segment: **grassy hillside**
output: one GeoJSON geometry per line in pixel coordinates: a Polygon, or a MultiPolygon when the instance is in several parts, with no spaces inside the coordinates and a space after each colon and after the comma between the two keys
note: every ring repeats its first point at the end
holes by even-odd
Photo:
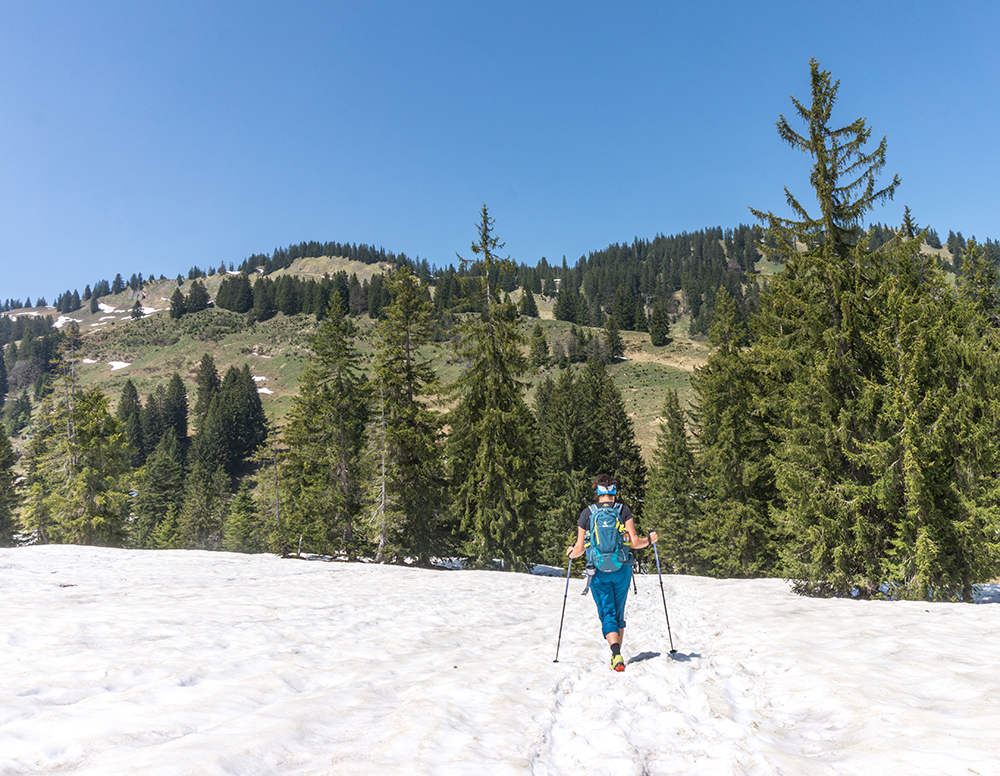
{"type": "MultiPolygon", "coordinates": [[[[309,314],[289,317],[279,314],[269,321],[247,325],[244,316],[223,310],[210,309],[174,320],[169,317],[169,299],[178,286],[187,295],[192,281],[171,279],[147,282],[140,294],[127,290],[118,296],[101,298],[102,309],[92,314],[87,304],[70,316],[59,317],[51,307],[13,313],[51,315],[64,325],[68,318],[78,323],[84,340],[80,377],[84,383],[98,385],[116,401],[126,379],[132,379],[143,399],[176,372],[186,381],[193,404],[196,366],[205,353],[212,354],[221,376],[230,366],[248,364],[260,387],[262,400],[271,422],[282,423],[310,355],[309,342],[318,324],[309,314]],[[137,299],[147,315],[133,322],[130,312],[137,299]]],[[[704,338],[688,337],[686,320],[674,324],[670,345],[654,348],[645,333],[621,332],[626,344],[626,359],[609,368],[634,422],[638,442],[648,459],[654,445],[665,388],[678,390],[683,408],[692,400],[690,381],[694,368],[705,363],[709,352],[704,338]]],[[[384,265],[368,265],[335,257],[301,258],[280,273],[315,278],[345,270],[363,280],[387,269],[384,265]]],[[[539,322],[550,343],[569,332],[570,324],[554,320],[552,299],[536,296],[541,318],[524,320],[525,335],[539,322]]],[[[435,343],[425,350],[443,384],[456,379],[461,367],[447,343],[435,343]]],[[[358,320],[360,349],[370,357],[372,321],[365,316],[358,320]]],[[[550,368],[529,374],[529,402],[538,383],[557,370],[550,368]]],[[[225,275],[217,274],[202,279],[213,299],[225,275]]],[[[765,276],[780,271],[780,266],[761,261],[757,269],[765,276]]],[[[933,251],[948,260],[948,251],[933,251]]]]}
{"type": "MultiPolygon", "coordinates": [[[[221,377],[230,366],[248,364],[258,383],[264,407],[271,422],[280,424],[290,407],[310,355],[309,340],[318,327],[315,318],[307,314],[289,317],[279,314],[267,321],[248,325],[243,315],[212,308],[174,320],[169,317],[167,299],[177,285],[176,280],[152,282],[139,299],[148,313],[140,320],[132,320],[130,312],[137,296],[130,292],[101,299],[104,310],[91,314],[88,306],[60,320],[64,326],[69,318],[79,324],[83,342],[78,376],[85,385],[96,385],[116,401],[126,380],[131,379],[143,400],[177,372],[185,382],[193,405],[197,365],[206,352],[212,355],[221,377]]],[[[690,372],[708,357],[706,343],[679,335],[665,347],[653,348],[646,334],[621,332],[627,348],[625,360],[609,368],[635,424],[637,439],[647,457],[654,446],[664,389],[671,386],[680,392],[683,405],[690,397],[690,372]]],[[[430,344],[425,350],[443,384],[455,380],[461,368],[448,342],[430,344]]],[[[551,343],[570,332],[570,324],[552,319],[552,302],[539,297],[542,319],[524,319],[525,336],[539,322],[551,343]]],[[[372,321],[363,315],[358,321],[360,350],[368,357],[372,356],[372,321]]],[[[556,367],[529,373],[529,401],[533,401],[535,387],[548,375],[555,375],[556,367]]],[[[206,284],[213,293],[222,277],[209,277],[206,284]]],[[[56,316],[54,309],[31,311],[56,316]]],[[[686,328],[683,321],[674,327],[680,332],[686,328]]],[[[191,284],[185,280],[181,291],[186,291],[191,284]]]]}

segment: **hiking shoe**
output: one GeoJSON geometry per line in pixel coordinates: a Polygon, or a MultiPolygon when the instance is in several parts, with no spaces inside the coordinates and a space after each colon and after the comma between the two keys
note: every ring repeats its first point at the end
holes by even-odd
{"type": "Polygon", "coordinates": [[[625,669],[625,664],[622,656],[620,654],[614,655],[611,659],[611,667],[614,671],[619,672],[623,672],[625,669]]]}

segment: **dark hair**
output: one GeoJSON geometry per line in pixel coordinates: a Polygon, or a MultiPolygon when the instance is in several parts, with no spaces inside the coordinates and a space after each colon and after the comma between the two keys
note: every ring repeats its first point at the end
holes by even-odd
{"type": "Polygon", "coordinates": [[[599,487],[605,487],[605,488],[613,486],[617,487],[618,481],[613,477],[606,474],[602,474],[593,479],[592,487],[595,491],[599,487]]]}

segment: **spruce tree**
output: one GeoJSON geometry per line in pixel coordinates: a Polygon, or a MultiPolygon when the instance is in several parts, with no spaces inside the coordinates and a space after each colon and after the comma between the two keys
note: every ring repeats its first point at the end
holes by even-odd
{"type": "Polygon", "coordinates": [[[988,504],[995,503],[996,457],[992,443],[997,381],[997,363],[988,316],[993,304],[989,281],[971,284],[988,291],[978,304],[975,292],[956,303],[932,259],[918,253],[922,239],[909,217],[897,237],[877,251],[857,235],[862,215],[894,192],[899,179],[877,191],[876,178],[884,165],[885,139],[872,154],[862,149],[870,134],[863,119],[836,131],[827,127],[838,86],[812,62],[813,106],[794,104],[809,126],[809,138],[794,134],[783,118],[777,126],[784,139],[815,157],[811,181],[821,209],[814,219],[788,194],[799,221],[756,213],[770,224],[765,249],[784,258],[787,269],[773,281],[753,322],[756,338],[750,353],[759,383],[744,382],[755,413],[775,436],[769,446],[776,488],[772,511],[786,537],[782,564],[801,589],[845,594],[968,599],[973,582],[996,574],[996,521],[988,504]]]}
{"type": "Polygon", "coordinates": [[[634,425],[626,410],[622,396],[602,361],[590,359],[582,371],[578,394],[585,432],[586,470],[594,476],[605,472],[618,480],[621,499],[627,502],[638,520],[642,516],[648,470],[635,437],[634,425]]]}
{"type": "Polygon", "coordinates": [[[0,410],[2,410],[5,404],[9,386],[5,360],[0,353],[0,410]]]}
{"type": "Polygon", "coordinates": [[[625,351],[625,344],[620,332],[616,317],[612,314],[607,317],[603,334],[604,344],[604,351],[610,360],[614,361],[623,358],[625,351]]]}
{"type": "Polygon", "coordinates": [[[217,405],[224,430],[225,450],[222,464],[229,475],[235,475],[241,468],[246,460],[267,437],[267,421],[256,385],[248,366],[244,364],[242,368],[230,367],[219,389],[217,405]]]}
{"type": "Polygon", "coordinates": [[[205,353],[201,359],[198,366],[195,379],[196,387],[196,400],[193,412],[196,427],[200,425],[207,413],[212,399],[217,392],[221,384],[214,360],[210,354],[205,353]]]}
{"type": "Polygon", "coordinates": [[[140,548],[153,548],[157,546],[153,538],[162,520],[171,508],[180,513],[184,499],[185,479],[183,450],[173,427],[168,427],[154,450],[150,453],[138,475],[133,508],[135,516],[133,543],[140,548]]]}
{"type": "Polygon", "coordinates": [[[400,559],[404,555],[415,557],[418,563],[428,564],[433,551],[441,549],[443,481],[440,416],[425,405],[425,396],[436,387],[436,378],[429,362],[419,350],[432,339],[434,332],[433,307],[421,294],[416,280],[407,268],[401,268],[386,282],[392,302],[382,309],[375,335],[376,349],[372,379],[373,397],[370,470],[374,475],[368,487],[370,511],[377,512],[379,559],[400,559]]]}
{"type": "Polygon", "coordinates": [[[164,415],[164,405],[166,397],[166,391],[161,382],[147,398],[140,412],[140,419],[142,430],[142,448],[144,458],[155,448],[166,429],[166,423],[164,415]]]}
{"type": "Polygon", "coordinates": [[[15,546],[15,536],[17,524],[15,518],[16,510],[20,501],[20,495],[16,477],[15,467],[16,459],[14,451],[4,430],[0,426],[0,547],[10,547],[15,546]]]}
{"type": "Polygon", "coordinates": [[[532,317],[537,318],[539,314],[536,300],[530,288],[524,287],[519,307],[521,315],[525,317],[532,317]]]}
{"type": "Polygon", "coordinates": [[[512,264],[497,255],[504,245],[494,233],[494,223],[484,203],[478,227],[478,236],[471,249],[476,258],[471,262],[473,274],[470,280],[482,313],[462,323],[458,353],[467,366],[454,385],[455,406],[449,414],[448,460],[454,495],[454,514],[467,538],[466,551],[479,565],[489,565],[499,558],[507,569],[526,565],[534,538],[533,507],[535,444],[532,415],[524,399],[525,386],[521,379],[527,368],[513,304],[505,303],[491,278],[502,268],[512,264]]]}
{"type": "Polygon", "coordinates": [[[726,577],[766,576],[778,572],[778,535],[769,513],[769,504],[774,496],[773,474],[768,464],[771,438],[755,402],[762,392],[754,362],[746,348],[748,334],[738,317],[736,303],[723,287],[718,293],[713,323],[709,335],[713,350],[706,365],[696,370],[692,383],[697,395],[699,465],[705,496],[699,533],[699,553],[714,574],[726,577]]]}
{"type": "Polygon", "coordinates": [[[300,382],[298,395],[294,398],[284,435],[289,449],[280,466],[281,503],[283,516],[279,544],[286,547],[297,546],[300,536],[311,551],[329,554],[345,553],[352,558],[358,551],[361,508],[360,458],[368,414],[368,386],[361,372],[361,357],[353,340],[355,329],[344,313],[339,296],[333,295],[330,308],[312,341],[313,355],[300,382]]]}
{"type": "Polygon", "coordinates": [[[131,379],[127,379],[122,389],[116,410],[117,417],[124,425],[127,437],[131,450],[131,460],[133,467],[141,466],[145,459],[145,448],[143,436],[141,412],[142,406],[137,390],[131,379]]]}
{"type": "Polygon", "coordinates": [[[536,395],[536,410],[539,446],[539,474],[538,495],[541,527],[540,547],[542,561],[556,565],[562,564],[566,545],[575,542],[576,521],[589,496],[590,483],[596,473],[591,453],[593,442],[591,418],[585,416],[579,384],[572,368],[560,369],[555,382],[549,378],[536,395]]]}
{"type": "MultiPolygon", "coordinates": [[[[175,288],[171,297],[169,314],[171,319],[180,319],[188,311],[186,298],[180,288],[175,288]]],[[[92,304],[92,308],[95,306],[97,298],[96,295],[92,304]]],[[[91,312],[97,312],[93,308],[91,312]]]]}
{"type": "Polygon", "coordinates": [[[654,450],[651,459],[643,522],[646,531],[655,530],[658,534],[661,561],[676,573],[702,573],[707,567],[701,557],[700,523],[702,518],[699,479],[694,456],[688,440],[685,420],[676,389],[668,389],[664,401],[654,450]]]}
{"type": "Polygon", "coordinates": [[[110,413],[106,396],[97,387],[82,389],[68,373],[57,382],[56,388],[44,401],[30,448],[27,470],[29,493],[25,513],[26,527],[38,541],[119,546],[125,542],[126,537],[131,468],[128,443],[123,425],[110,413]]]}
{"type": "Polygon", "coordinates": [[[198,280],[192,282],[188,295],[186,298],[186,308],[187,312],[194,313],[207,309],[210,302],[210,298],[207,290],[204,284],[198,280]]]}
{"type": "Polygon", "coordinates": [[[261,513],[249,482],[244,480],[233,498],[229,508],[224,527],[223,549],[231,552],[262,553],[268,551],[271,528],[267,525],[265,515],[261,513]]]}
{"type": "Polygon", "coordinates": [[[529,343],[529,362],[532,367],[536,369],[540,369],[548,364],[549,356],[549,350],[547,341],[543,330],[540,324],[536,323],[530,336],[529,343]]]}
{"type": "MultiPolygon", "coordinates": [[[[211,469],[197,459],[186,479],[183,504],[176,521],[184,547],[191,549],[218,550],[222,548],[223,528],[227,519],[230,497],[230,479],[222,466],[211,469]]],[[[172,505],[168,511],[173,511],[172,505]]]]}
{"type": "Polygon", "coordinates": [[[657,299],[653,306],[650,318],[650,324],[649,329],[651,345],[658,347],[666,345],[669,341],[670,325],[670,320],[666,305],[662,299],[657,299]]]}
{"type": "Polygon", "coordinates": [[[183,381],[175,371],[168,383],[162,407],[162,414],[165,427],[173,429],[182,450],[186,449],[188,442],[188,408],[187,391],[183,381]]]}
{"type": "MultiPolygon", "coordinates": [[[[881,560],[880,577],[888,594],[907,598],[973,601],[973,584],[994,578],[1000,571],[1000,520],[995,507],[1000,496],[1000,455],[995,444],[995,420],[1000,404],[1000,346],[996,337],[997,298],[988,266],[981,284],[973,279],[954,292],[932,258],[919,254],[919,240],[896,240],[884,251],[885,279],[873,293],[874,327],[873,348],[881,361],[880,380],[866,383],[864,398],[879,408],[877,432],[859,445],[858,462],[873,474],[870,486],[858,491],[893,516],[886,554],[881,560]]],[[[969,240],[963,255],[972,279],[979,273],[976,242],[969,240]]]]}

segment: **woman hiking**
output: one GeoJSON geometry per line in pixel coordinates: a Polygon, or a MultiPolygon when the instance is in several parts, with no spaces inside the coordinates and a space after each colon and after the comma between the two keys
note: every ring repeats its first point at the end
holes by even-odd
{"type": "Polygon", "coordinates": [[[633,560],[630,548],[638,549],[648,547],[657,540],[657,532],[650,532],[648,537],[639,537],[636,532],[633,516],[628,506],[617,502],[617,480],[603,473],[593,481],[596,503],[584,509],[579,516],[576,543],[567,549],[566,554],[571,560],[587,553],[587,573],[591,575],[589,586],[602,624],[602,631],[611,649],[611,669],[620,672],[625,670],[625,664],[621,651],[625,625],[624,612],[631,581],[633,560]]]}

